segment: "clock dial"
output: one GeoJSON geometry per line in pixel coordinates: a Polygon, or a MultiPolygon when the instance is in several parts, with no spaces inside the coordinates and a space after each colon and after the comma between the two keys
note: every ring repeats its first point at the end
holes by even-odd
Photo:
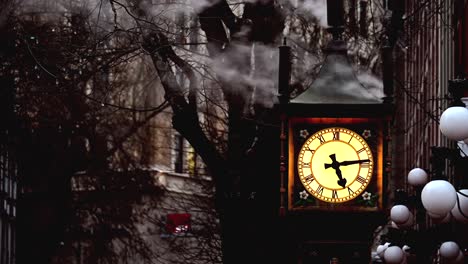
{"type": "Polygon", "coordinates": [[[310,194],[319,199],[326,202],[337,203],[345,202],[353,199],[363,192],[371,180],[374,163],[371,150],[366,142],[360,135],[349,129],[338,127],[334,127],[321,130],[310,136],[301,147],[298,157],[297,169],[301,183],[310,194]]]}

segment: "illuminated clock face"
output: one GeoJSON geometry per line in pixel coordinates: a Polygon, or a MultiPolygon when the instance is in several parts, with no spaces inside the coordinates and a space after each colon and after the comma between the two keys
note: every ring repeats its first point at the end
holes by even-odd
{"type": "Polygon", "coordinates": [[[349,201],[355,198],[364,191],[371,179],[374,165],[371,150],[365,140],[359,135],[353,131],[345,128],[337,127],[332,127],[321,130],[310,136],[301,147],[298,157],[297,167],[301,183],[310,194],[323,201],[333,203],[339,203],[349,201]]]}

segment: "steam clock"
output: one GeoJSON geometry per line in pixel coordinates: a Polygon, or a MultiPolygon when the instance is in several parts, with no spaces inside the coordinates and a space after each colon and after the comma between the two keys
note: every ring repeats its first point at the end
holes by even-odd
{"type": "Polygon", "coordinates": [[[385,224],[384,210],[386,202],[386,185],[390,172],[390,122],[392,107],[388,95],[384,96],[383,89],[367,87],[359,81],[348,60],[346,44],[340,37],[343,23],[337,17],[343,6],[334,4],[341,1],[328,1],[328,21],[333,38],[325,49],[326,58],[316,78],[310,87],[294,98],[289,97],[288,87],[290,67],[288,63],[290,49],[286,46],[280,47],[280,75],[279,84],[282,113],[281,140],[281,198],[280,213],[287,220],[291,243],[296,245],[296,255],[297,263],[327,263],[332,259],[337,259],[342,263],[369,263],[371,254],[370,249],[374,231],[380,225],[385,224]]]}

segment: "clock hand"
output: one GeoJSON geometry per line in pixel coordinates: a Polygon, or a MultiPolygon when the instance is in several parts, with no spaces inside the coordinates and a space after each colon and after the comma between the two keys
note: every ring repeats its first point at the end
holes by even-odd
{"type": "Polygon", "coordinates": [[[358,160],[344,161],[339,163],[341,167],[342,166],[345,166],[355,164],[357,164],[369,162],[371,161],[369,159],[365,159],[363,160],[358,160]]]}
{"type": "Polygon", "coordinates": [[[336,159],[336,155],[334,154],[332,154],[328,156],[331,158],[332,162],[331,164],[327,164],[327,163],[324,164],[325,168],[325,169],[330,168],[330,167],[334,169],[339,179],[337,182],[341,187],[345,188],[347,180],[344,177],[343,179],[341,171],[339,168],[341,164],[336,159]]]}
{"type": "Polygon", "coordinates": [[[338,168],[336,168],[335,171],[339,179],[337,182],[339,186],[340,185],[343,188],[345,188],[347,181],[346,179],[342,177],[342,174],[340,169],[338,168]]]}
{"type": "Polygon", "coordinates": [[[329,155],[330,159],[331,157],[332,163],[330,164],[325,163],[324,165],[325,169],[330,168],[330,167],[336,170],[338,167],[339,169],[340,164],[336,159],[336,155],[334,154],[329,155]]]}

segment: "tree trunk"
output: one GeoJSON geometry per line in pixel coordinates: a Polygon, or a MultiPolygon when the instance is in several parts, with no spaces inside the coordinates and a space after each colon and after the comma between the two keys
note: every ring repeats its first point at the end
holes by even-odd
{"type": "MultiPolygon", "coordinates": [[[[178,84],[170,66],[171,61],[182,70],[189,80],[196,81],[189,66],[175,54],[166,36],[156,28],[144,36],[144,47],[150,54],[165,91],[165,96],[173,109],[173,126],[183,137],[187,139],[204,161],[215,183],[216,189],[216,208],[220,217],[223,263],[261,263],[268,259],[274,261],[276,255],[270,250],[279,244],[270,242],[275,229],[273,224],[276,216],[276,206],[278,190],[279,146],[278,140],[279,132],[276,125],[272,129],[258,128],[257,121],[264,122],[265,115],[257,119],[251,111],[251,98],[255,88],[241,79],[234,81],[219,77],[228,107],[228,124],[229,128],[227,153],[219,153],[201,129],[195,104],[185,97],[184,92],[178,84]]],[[[213,59],[224,56],[222,60],[230,69],[248,77],[251,71],[251,52],[244,52],[256,42],[267,44],[275,44],[284,26],[284,20],[278,11],[278,6],[272,1],[264,1],[260,3],[246,4],[243,18],[236,17],[225,0],[219,0],[200,12],[199,17],[201,28],[206,33],[208,53],[213,59]],[[234,59],[225,55],[230,53],[236,54],[234,59]]],[[[270,122],[277,120],[269,112],[270,122]]],[[[263,115],[269,111],[265,110],[256,112],[263,115]]],[[[137,14],[143,13],[137,10],[137,14]]]]}

